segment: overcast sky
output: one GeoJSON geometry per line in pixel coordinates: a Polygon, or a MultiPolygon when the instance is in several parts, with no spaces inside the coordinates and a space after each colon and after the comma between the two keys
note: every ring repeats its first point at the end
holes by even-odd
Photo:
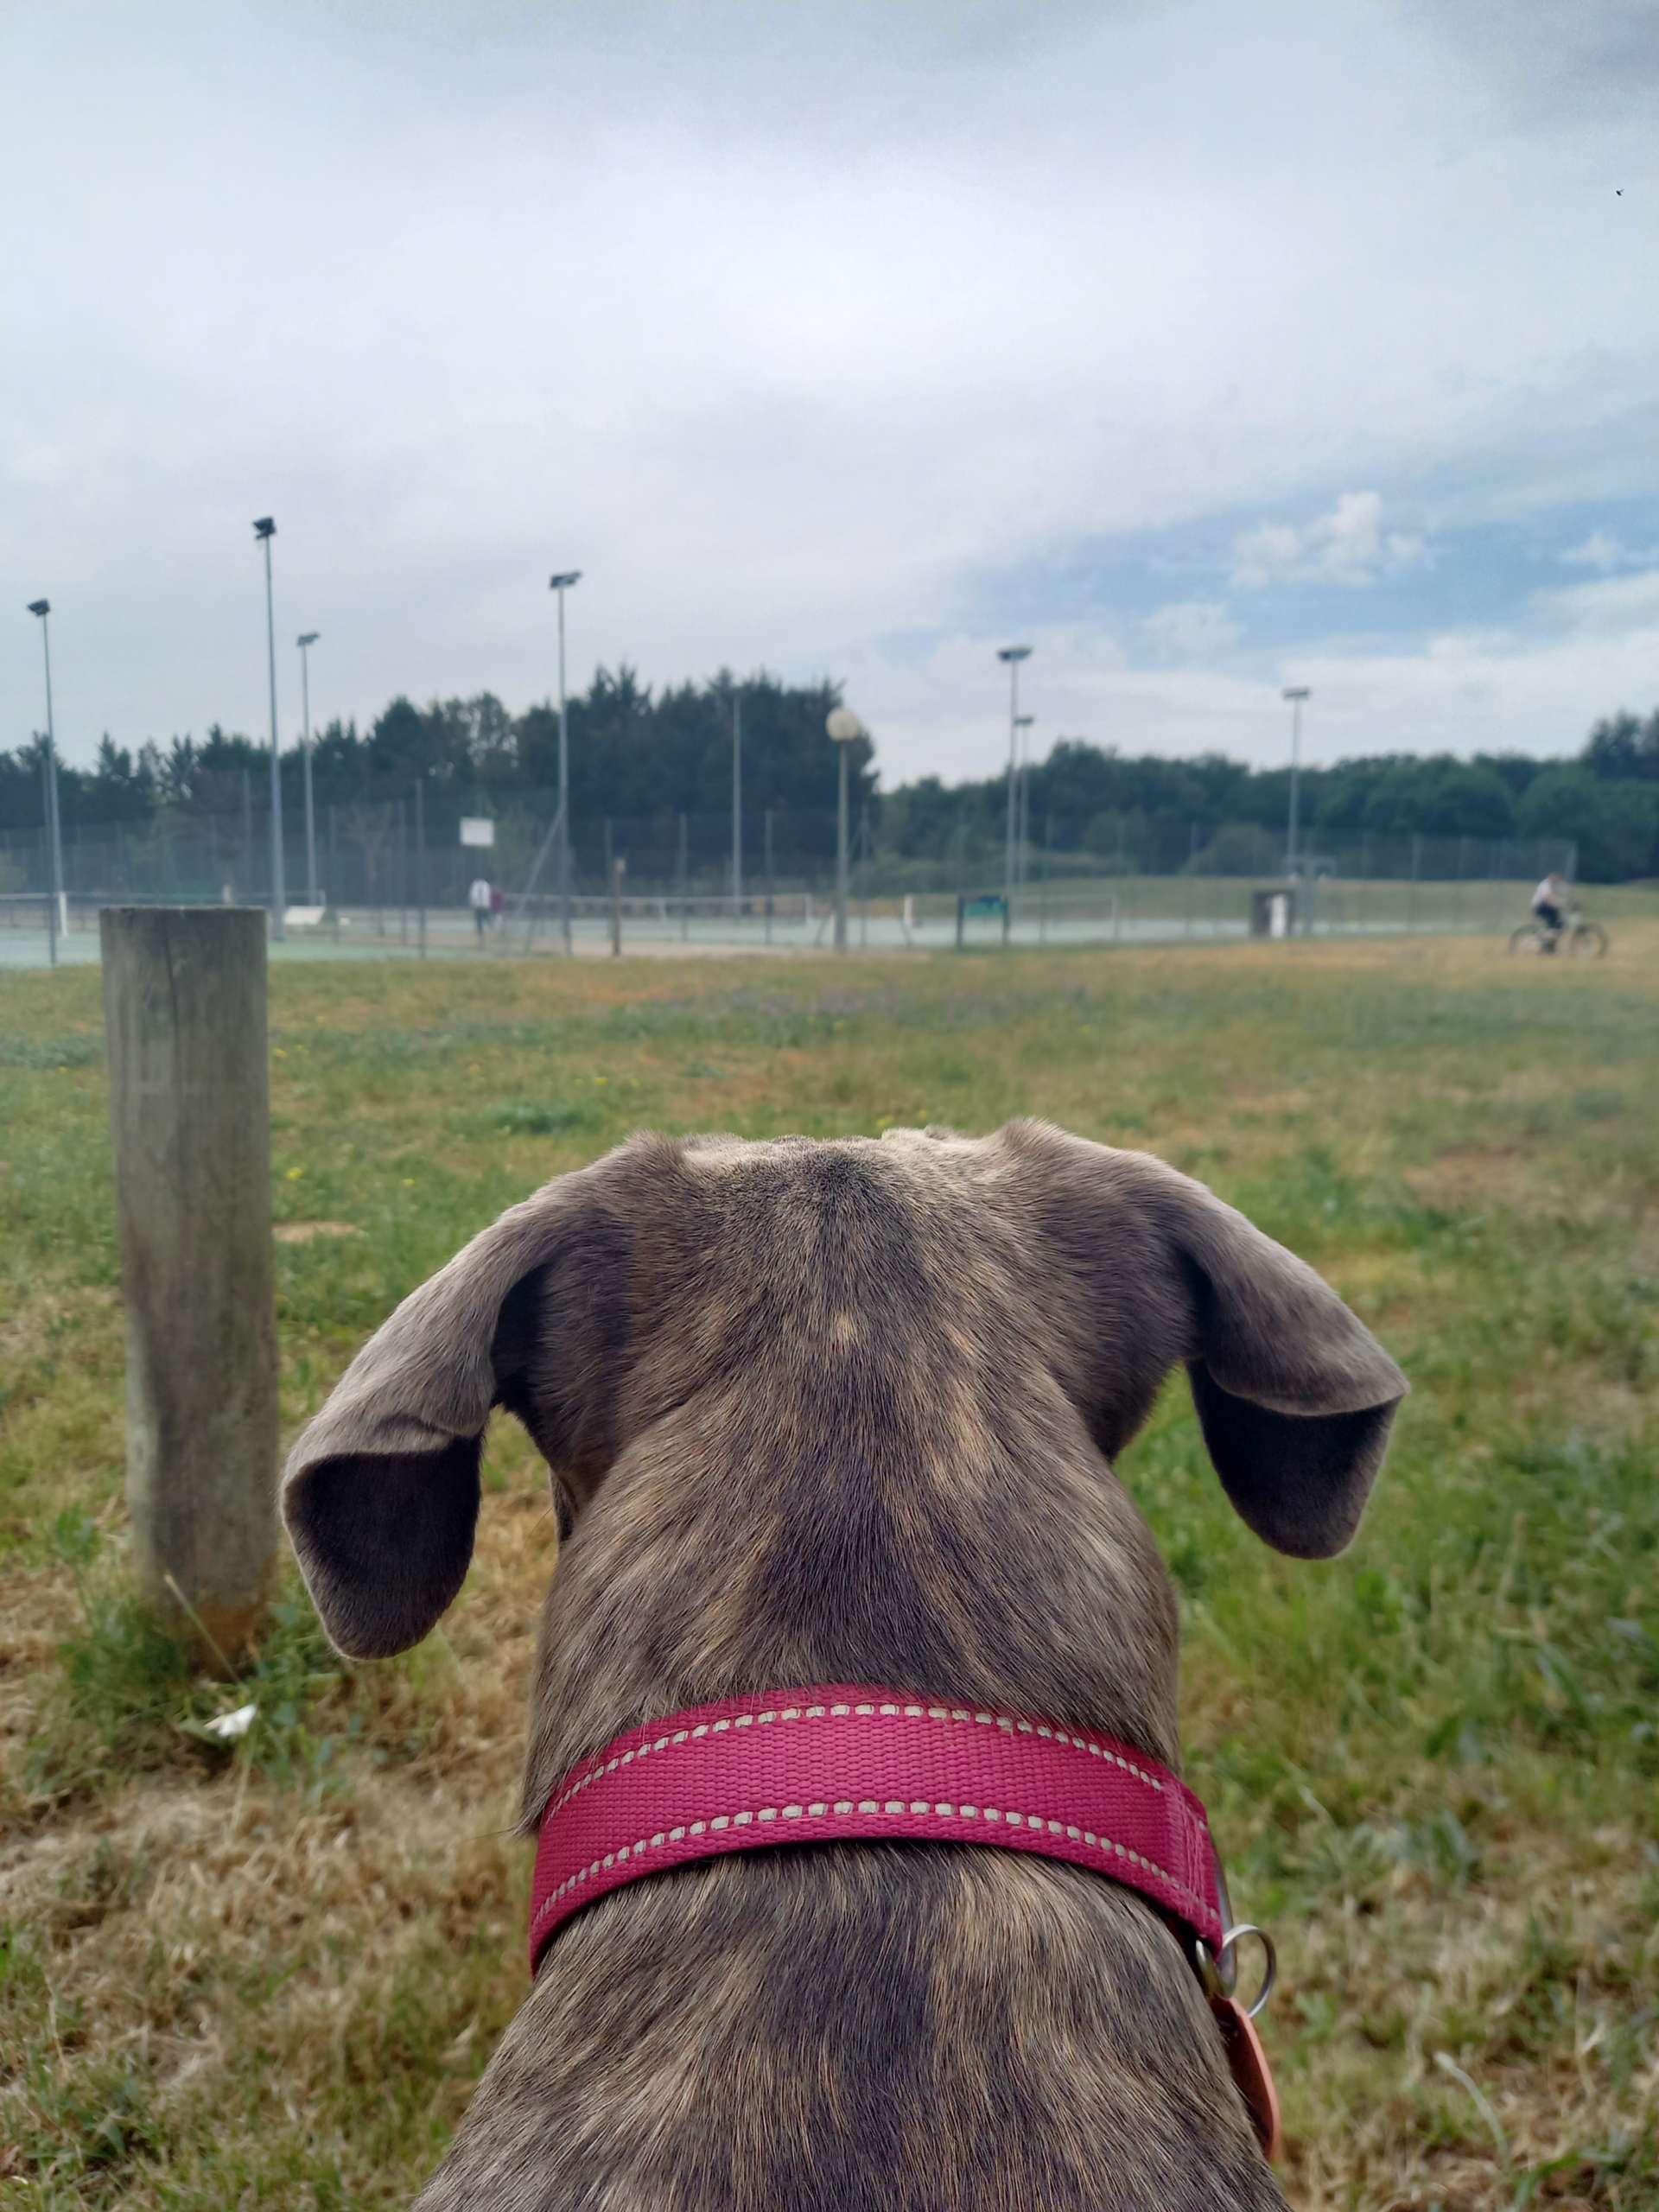
{"type": "Polygon", "coordinates": [[[298,728],[297,630],[315,628],[313,712],[370,717],[391,696],[499,692],[515,709],[547,695],[556,671],[550,569],[585,570],[569,605],[572,684],[626,658],[653,683],[728,666],[840,677],[875,734],[885,779],[988,772],[1007,747],[1002,642],[1032,643],[1024,689],[1042,747],[1063,733],[1132,749],[1282,756],[1285,682],[1309,683],[1312,758],[1392,747],[1569,749],[1603,710],[1659,704],[1659,7],[1640,0],[369,0],[75,5],[9,9],[0,36],[0,560],[15,612],[0,622],[0,747],[41,726],[39,638],[22,602],[50,595],[61,748],[265,723],[263,583],[250,521],[274,513],[282,724],[298,728]]]}

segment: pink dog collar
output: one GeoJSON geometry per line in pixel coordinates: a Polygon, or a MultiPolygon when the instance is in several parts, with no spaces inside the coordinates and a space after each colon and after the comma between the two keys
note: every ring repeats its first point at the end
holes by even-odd
{"type": "Polygon", "coordinates": [[[1226,1933],[1214,1850],[1203,1805],[1176,1776],[1145,1755],[1102,1736],[974,1707],[917,1700],[888,1688],[840,1685],[766,1693],[702,1706],[628,1732],[569,1772],[557,1786],[542,1821],[531,1900],[530,1943],[532,1972],[557,1929],[576,1911],[622,1885],[676,1866],[736,1851],[824,1841],[895,1839],[969,1843],[1030,1853],[1085,1867],[1141,1893],[1219,1953],[1226,1933]]]}

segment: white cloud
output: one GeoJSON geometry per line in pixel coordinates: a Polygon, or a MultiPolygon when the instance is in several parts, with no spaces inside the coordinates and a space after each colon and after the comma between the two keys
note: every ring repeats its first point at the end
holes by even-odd
{"type": "MultiPolygon", "coordinates": [[[[1560,623],[1580,632],[1599,636],[1624,636],[1649,632],[1659,625],[1659,566],[1639,573],[1536,593],[1531,605],[1548,621],[1560,623]]],[[[1658,664],[1646,685],[1649,690],[1659,689],[1658,664]]]]}
{"type": "Polygon", "coordinates": [[[1586,567],[1607,573],[1623,565],[1626,556],[1620,541],[1606,531],[1597,530],[1577,546],[1562,553],[1560,557],[1564,565],[1586,567]]]}
{"type": "MultiPolygon", "coordinates": [[[[1623,704],[1639,708],[1659,698],[1659,574],[1624,626],[1554,621],[1543,635],[1516,629],[1437,632],[1416,651],[1382,653],[1314,645],[1267,671],[1136,667],[1096,632],[1039,626],[1028,633],[1035,649],[1023,672],[1020,703],[1036,715],[1039,755],[1062,733],[1132,753],[1177,755],[1213,749],[1262,765],[1284,760],[1290,724],[1280,692],[1286,681],[1308,684],[1313,694],[1304,716],[1305,758],[1316,762],[1389,751],[1574,753],[1598,717],[1623,704]]],[[[887,782],[928,772],[950,779],[994,772],[1007,758],[1007,683],[988,640],[952,633],[918,665],[861,659],[853,666],[853,698],[881,702],[873,725],[887,782]]]]}
{"type": "Polygon", "coordinates": [[[1222,657],[1237,643],[1244,633],[1224,602],[1201,601],[1168,602],[1145,618],[1141,626],[1156,652],[1166,658],[1188,661],[1214,660],[1222,657]]]}
{"type": "Polygon", "coordinates": [[[1383,529],[1382,496],[1373,490],[1340,493],[1331,511],[1303,527],[1264,523],[1236,540],[1233,582],[1241,588],[1261,589],[1277,582],[1311,581],[1364,586],[1419,565],[1429,556],[1427,541],[1420,536],[1383,529]]]}
{"type": "MultiPolygon", "coordinates": [[[[277,514],[276,601],[284,636],[315,626],[313,711],[373,714],[391,695],[497,690],[515,708],[547,693],[553,658],[546,573],[569,562],[586,572],[571,610],[572,680],[626,656],[658,683],[727,663],[854,677],[892,779],[932,756],[930,730],[970,734],[964,772],[996,763],[995,668],[982,720],[984,637],[931,663],[931,704],[881,638],[952,627],[971,580],[993,567],[1034,574],[1057,546],[1236,514],[1306,514],[1338,486],[1409,485],[1423,512],[1470,520],[1594,497],[1659,495],[1659,442],[1645,429],[1659,364],[1659,306],[1633,273],[1635,213],[1659,184],[1643,53],[1585,80],[1604,0],[1535,12],[1526,67],[1552,97],[1517,118],[1495,47],[1458,47],[1437,10],[1357,0],[1266,0],[1247,16],[1224,0],[1038,0],[757,10],[746,0],[617,0],[604,9],[436,0],[410,10],[84,4],[22,12],[5,61],[16,125],[0,137],[0,190],[22,208],[0,285],[0,497],[16,599],[49,594],[66,752],[224,721],[257,733],[264,716],[264,607],[249,520],[277,514]],[[1566,93],[1549,73],[1562,42],[1581,57],[1566,93]]],[[[1102,739],[1231,742],[1232,724],[1170,702],[1222,697],[1173,670],[1131,683],[1112,640],[1046,632],[1053,706],[1103,698],[1102,739]]],[[[1309,527],[1268,522],[1239,549],[1251,579],[1365,582],[1427,557],[1370,492],[1349,492],[1309,527]]],[[[22,618],[0,627],[0,746],[39,719],[37,640],[22,618]]],[[[285,729],[296,727],[292,646],[280,671],[285,729]]],[[[1579,724],[1606,702],[1592,669],[1579,724]]]]}

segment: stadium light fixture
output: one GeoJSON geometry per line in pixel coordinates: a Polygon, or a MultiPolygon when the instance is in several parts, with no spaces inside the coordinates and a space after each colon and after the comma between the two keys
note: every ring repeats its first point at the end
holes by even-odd
{"type": "Polygon", "coordinates": [[[556,594],[558,614],[559,719],[558,728],[558,783],[561,930],[564,951],[568,956],[573,951],[570,893],[570,829],[569,811],[569,765],[567,726],[565,593],[581,582],[582,571],[573,569],[551,575],[549,588],[556,594]]]}
{"type": "Polygon", "coordinates": [[[282,805],[270,543],[277,529],[272,517],[256,518],[252,525],[257,540],[264,548],[268,642],[268,667],[270,733],[271,882],[270,892],[270,932],[276,941],[284,938],[285,892],[283,866],[282,805]]]}

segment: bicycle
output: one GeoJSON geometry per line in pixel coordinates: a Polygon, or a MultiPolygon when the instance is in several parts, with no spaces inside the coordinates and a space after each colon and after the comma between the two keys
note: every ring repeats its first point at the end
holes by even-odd
{"type": "Polygon", "coordinates": [[[1610,942],[1605,929],[1585,918],[1581,908],[1576,905],[1568,909],[1565,920],[1557,927],[1547,924],[1535,915],[1511,933],[1508,948],[1510,955],[1529,952],[1542,956],[1556,954],[1564,944],[1569,957],[1602,957],[1606,954],[1610,942]]]}

